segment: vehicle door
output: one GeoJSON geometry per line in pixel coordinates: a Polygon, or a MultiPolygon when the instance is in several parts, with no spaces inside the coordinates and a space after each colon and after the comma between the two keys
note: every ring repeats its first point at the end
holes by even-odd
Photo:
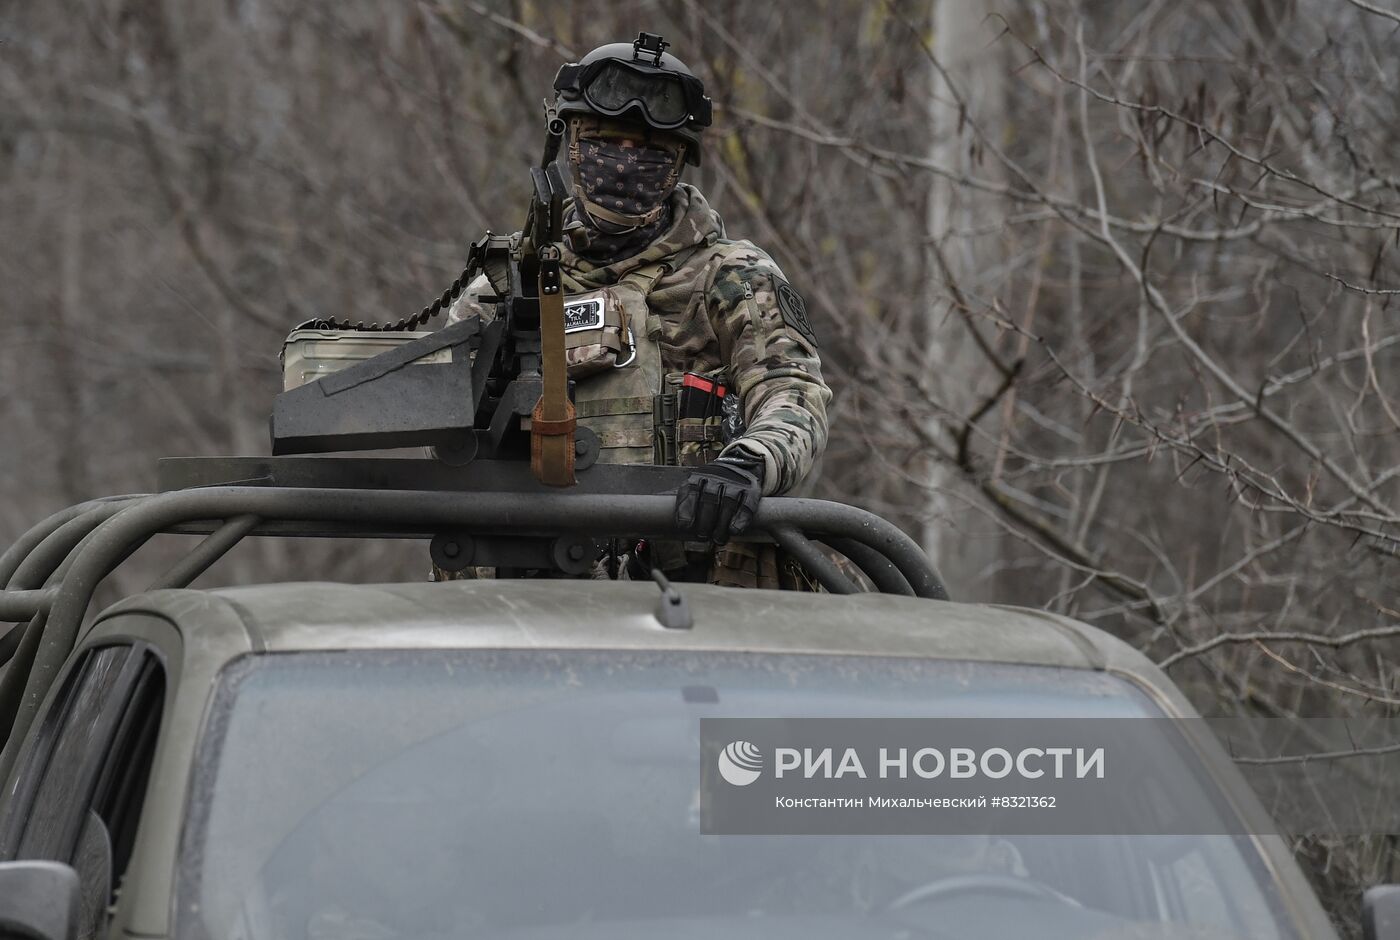
{"type": "Polygon", "coordinates": [[[165,691],[165,669],[157,649],[143,642],[117,642],[87,649],[70,661],[59,691],[39,719],[20,757],[15,787],[0,820],[0,859],[52,859],[72,866],[81,878],[80,938],[102,936],[130,858],[159,730],[165,691]]]}

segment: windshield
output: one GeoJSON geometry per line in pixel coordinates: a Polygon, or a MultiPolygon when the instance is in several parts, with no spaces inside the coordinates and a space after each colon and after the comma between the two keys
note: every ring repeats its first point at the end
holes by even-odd
{"type": "MultiPolygon", "coordinates": [[[[359,651],[249,656],[225,669],[199,759],[180,872],[180,936],[261,939],[510,938],[800,937],[1277,938],[1291,937],[1274,890],[1248,838],[1228,836],[720,836],[700,834],[700,718],[844,716],[1125,717],[1158,715],[1134,687],[1102,672],[885,658],[620,651],[359,651]]],[[[1169,788],[1201,787],[1185,769],[1169,788]]]]}

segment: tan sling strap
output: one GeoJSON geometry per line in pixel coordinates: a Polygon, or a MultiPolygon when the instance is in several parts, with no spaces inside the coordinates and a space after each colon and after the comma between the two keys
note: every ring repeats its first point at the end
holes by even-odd
{"type": "Polygon", "coordinates": [[[558,248],[547,246],[540,251],[539,286],[542,391],[531,417],[531,469],[535,477],[547,485],[565,486],[574,485],[575,435],[576,420],[574,407],[568,395],[563,295],[558,248]]]}

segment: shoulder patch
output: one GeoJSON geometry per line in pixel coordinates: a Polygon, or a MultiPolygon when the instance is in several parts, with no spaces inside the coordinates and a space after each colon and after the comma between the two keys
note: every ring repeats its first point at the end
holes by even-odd
{"type": "Polygon", "coordinates": [[[801,295],[782,278],[774,277],[773,282],[781,314],[785,323],[811,344],[814,349],[818,347],[817,339],[809,321],[805,302],[801,295]]]}

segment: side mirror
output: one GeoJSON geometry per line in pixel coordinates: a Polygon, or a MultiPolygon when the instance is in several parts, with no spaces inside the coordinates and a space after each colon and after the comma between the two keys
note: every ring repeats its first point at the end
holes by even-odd
{"type": "Polygon", "coordinates": [[[1400,885],[1383,885],[1370,888],[1364,892],[1362,902],[1362,930],[1363,940],[1400,940],[1400,885]]]}
{"type": "Polygon", "coordinates": [[[43,861],[17,861],[0,863],[0,940],[75,940],[78,929],[79,877],[71,867],[57,862],[43,861]]]}

